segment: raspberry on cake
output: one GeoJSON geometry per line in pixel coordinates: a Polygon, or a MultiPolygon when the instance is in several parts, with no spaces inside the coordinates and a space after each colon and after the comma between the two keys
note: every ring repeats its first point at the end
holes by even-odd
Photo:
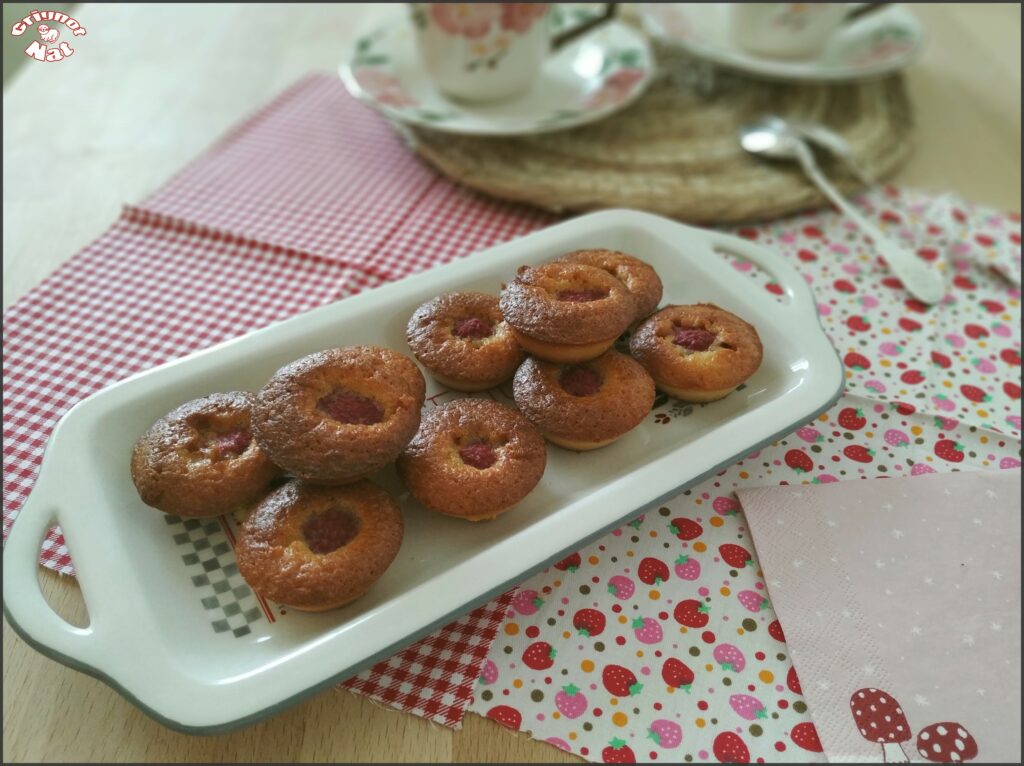
{"type": "Polygon", "coordinates": [[[623,282],[602,269],[579,263],[554,262],[535,267],[521,267],[515,279],[506,286],[501,295],[500,307],[521,346],[530,354],[551,362],[566,363],[587,361],[603,354],[630,324],[636,315],[636,304],[623,282]]]}
{"type": "Polygon", "coordinates": [[[250,392],[215,393],[183,404],[154,423],[134,446],[131,461],[132,479],[144,503],[165,512],[187,517],[204,517],[222,515],[257,500],[280,472],[267,455],[252,439],[251,414],[254,398],[250,392]]]}
{"type": "Polygon", "coordinates": [[[524,353],[502,315],[496,297],[478,292],[458,292],[437,297],[420,306],[409,319],[407,326],[407,339],[412,352],[438,382],[450,389],[462,391],[480,391],[495,387],[511,378],[524,357],[524,353]]]}
{"type": "Polygon", "coordinates": [[[514,397],[517,405],[526,417],[539,428],[545,438],[557,445],[576,450],[589,450],[605,446],[617,440],[641,423],[650,411],[655,397],[655,383],[641,365],[628,356],[612,350],[593,360],[580,364],[559,365],[528,358],[517,372],[513,382],[514,397]]]}
{"type": "Polygon", "coordinates": [[[301,481],[290,481],[268,496],[243,522],[235,551],[239,571],[252,588],[265,597],[284,605],[302,610],[319,611],[340,607],[362,596],[381,576],[397,555],[403,538],[404,524],[398,505],[389,494],[369,481],[361,481],[341,487],[315,486],[301,481]]]}
{"type": "Polygon", "coordinates": [[[436,512],[473,521],[494,518],[521,501],[538,483],[546,467],[546,448],[543,438],[527,419],[513,409],[489,400],[461,399],[439,406],[424,414],[420,430],[396,463],[399,474],[415,498],[427,508],[436,512]]]}
{"type": "Polygon", "coordinates": [[[635,257],[619,251],[603,249],[585,249],[571,252],[558,259],[559,262],[578,263],[600,268],[621,281],[626,287],[634,301],[635,309],[633,322],[641,321],[654,312],[662,298],[663,286],[658,274],[649,264],[635,257]]]}
{"type": "Polygon", "coordinates": [[[763,356],[762,344],[755,328],[735,315],[713,304],[703,303],[694,305],[670,306],[652,316],[640,326],[630,341],[630,352],[648,370],[660,389],[682,401],[707,402],[723,398],[752,376],[760,366],[763,356]]]}
{"type": "Polygon", "coordinates": [[[369,345],[325,350],[302,358],[282,367],[257,394],[253,414],[253,434],[263,450],[279,465],[296,477],[319,484],[342,484],[360,480],[394,460],[417,431],[426,384],[418,368],[408,357],[386,348],[369,345]]]}

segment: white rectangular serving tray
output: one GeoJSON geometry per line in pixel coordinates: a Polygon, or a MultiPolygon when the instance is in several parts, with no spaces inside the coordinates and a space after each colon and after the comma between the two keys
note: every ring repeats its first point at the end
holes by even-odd
{"type": "MultiPolygon", "coordinates": [[[[803,278],[777,255],[739,239],[635,211],[613,210],[579,217],[446,265],[320,308],[119,382],[79,403],[60,421],[47,447],[37,482],[11,530],[4,552],[4,609],[11,625],[33,647],[64,664],[101,679],[166,726],[192,733],[222,732],[267,717],[371,665],[651,507],[819,415],[839,397],[844,382],[841,363],[818,323],[815,302],[803,278]],[[343,609],[319,614],[277,610],[259,602],[236,573],[227,523],[178,521],[141,504],[127,467],[133,443],[152,422],[181,402],[217,391],[256,390],[282,365],[302,355],[333,346],[374,343],[406,352],[405,323],[417,305],[453,289],[497,292],[520,265],[541,263],[586,246],[620,249],[652,263],[665,283],[664,303],[714,302],[756,325],[765,349],[763,365],[744,388],[667,425],[655,423],[656,408],[644,423],[608,448],[582,454],[550,446],[547,470],[539,485],[519,506],[492,522],[474,524],[429,513],[409,498],[390,467],[373,478],[401,500],[407,530],[398,558],[364,598],[343,609]],[[37,578],[37,556],[44,534],[53,521],[62,525],[91,621],[86,629],[69,626],[46,605],[37,578]],[[748,260],[771,274],[783,290],[781,302],[726,261],[724,251],[748,260]]],[[[429,398],[444,391],[427,375],[429,398]]]]}

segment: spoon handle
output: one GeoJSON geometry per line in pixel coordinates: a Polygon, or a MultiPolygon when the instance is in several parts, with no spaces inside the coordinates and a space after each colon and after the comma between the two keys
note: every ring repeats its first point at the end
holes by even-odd
{"type": "Polygon", "coordinates": [[[943,275],[938,269],[930,267],[908,250],[890,240],[834,187],[821,172],[809,148],[801,143],[797,150],[797,157],[806,174],[830,200],[866,234],[873,240],[876,250],[885,260],[894,274],[899,277],[908,291],[923,302],[930,304],[938,303],[946,293],[943,275]]]}

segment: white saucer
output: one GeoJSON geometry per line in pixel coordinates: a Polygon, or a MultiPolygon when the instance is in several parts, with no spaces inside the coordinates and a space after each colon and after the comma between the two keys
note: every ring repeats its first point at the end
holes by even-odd
{"type": "Polygon", "coordinates": [[[645,35],[618,21],[609,22],[549,57],[536,83],[525,95],[503,103],[482,105],[457,102],[444,96],[425,72],[418,59],[412,27],[404,20],[397,20],[358,39],[349,58],[340,68],[341,78],[349,92],[393,120],[447,132],[474,135],[511,135],[549,132],[599,120],[629,105],[643,92],[654,74],[655,64],[645,35]]]}
{"type": "Polygon", "coordinates": [[[833,36],[822,53],[812,59],[790,60],[761,56],[743,51],[733,42],[728,23],[728,3],[661,4],[647,3],[640,6],[645,29],[654,37],[679,46],[691,54],[719,65],[769,79],[796,81],[844,81],[878,76],[902,69],[912,61],[920,50],[924,36],[920,23],[906,8],[896,5],[881,9],[850,23],[833,36]]]}

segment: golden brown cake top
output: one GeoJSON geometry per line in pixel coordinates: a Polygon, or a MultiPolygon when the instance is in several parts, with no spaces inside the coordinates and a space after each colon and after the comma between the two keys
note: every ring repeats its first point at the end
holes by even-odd
{"type": "Polygon", "coordinates": [[[558,259],[560,262],[579,263],[600,268],[623,282],[633,297],[636,308],[635,319],[644,319],[656,309],[663,295],[663,286],[660,278],[652,266],[637,258],[619,251],[604,249],[584,249],[571,252],[558,259]]]}
{"type": "Polygon", "coordinates": [[[530,358],[518,369],[513,382],[515,400],[521,411],[545,433],[573,441],[594,442],[616,438],[636,426],[650,412],[655,396],[654,382],[644,368],[629,356],[610,350],[593,361],[572,365],[554,364],[530,358]]]}
{"type": "Polygon", "coordinates": [[[243,524],[236,551],[239,568],[248,583],[264,596],[296,608],[315,610],[334,607],[358,597],[382,574],[396,555],[401,544],[404,526],[398,505],[389,494],[369,481],[361,481],[341,487],[316,486],[300,481],[291,481],[268,496],[243,524]]]}
{"type": "Polygon", "coordinates": [[[703,390],[717,390],[733,387],[749,378],[760,366],[763,355],[762,344],[755,328],[739,317],[711,303],[702,303],[691,305],[674,305],[657,312],[641,325],[630,340],[630,352],[644,365],[656,380],[680,388],[703,390]]]}
{"type": "Polygon", "coordinates": [[[166,512],[187,516],[209,516],[218,515],[255,498],[278,472],[253,438],[251,428],[251,409],[254,399],[250,392],[235,392],[213,394],[184,403],[156,421],[134,445],[131,461],[132,478],[144,502],[166,512]]]}
{"type": "Polygon", "coordinates": [[[545,342],[582,345],[616,337],[626,329],[635,316],[635,303],[625,285],[618,279],[599,268],[583,264],[555,262],[535,267],[522,266],[501,294],[500,306],[507,322],[521,333],[545,342]]]}
{"type": "Polygon", "coordinates": [[[393,460],[416,431],[425,394],[425,381],[416,364],[403,354],[379,346],[353,346],[324,350],[299,359],[281,368],[258,393],[253,412],[253,428],[256,439],[277,463],[299,477],[323,482],[341,482],[362,476],[393,460]]]}
{"type": "Polygon", "coordinates": [[[537,430],[522,414],[511,408],[486,399],[460,399],[445,404],[424,413],[420,430],[405,450],[398,463],[400,474],[418,498],[430,498],[429,505],[436,510],[453,515],[476,516],[507,507],[510,496],[517,500],[532,490],[543,473],[546,463],[546,444],[537,430]]]}
{"type": "Polygon", "coordinates": [[[413,354],[429,369],[452,379],[476,382],[511,376],[524,355],[502,314],[496,297],[481,292],[456,292],[437,297],[421,305],[411,316],[407,325],[407,339],[413,354]]]}

